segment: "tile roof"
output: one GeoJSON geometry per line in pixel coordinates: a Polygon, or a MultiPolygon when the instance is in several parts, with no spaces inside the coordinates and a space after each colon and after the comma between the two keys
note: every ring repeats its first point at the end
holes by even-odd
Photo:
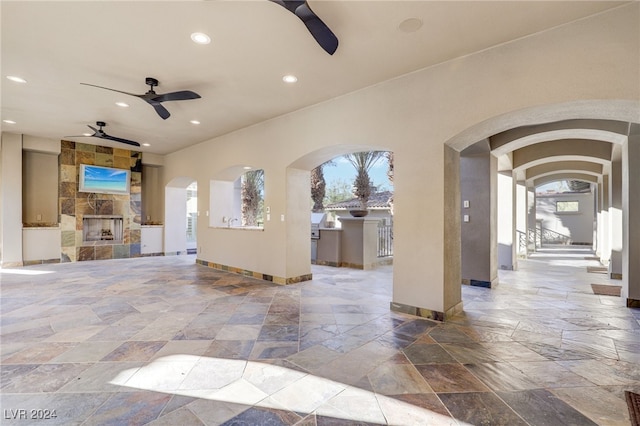
{"type": "MultiPolygon", "coordinates": [[[[389,200],[393,195],[393,191],[382,191],[371,195],[367,203],[367,209],[387,209],[391,208],[389,200]]],[[[357,198],[354,198],[340,202],[328,204],[325,208],[325,210],[355,209],[360,208],[360,203],[357,198]]]]}

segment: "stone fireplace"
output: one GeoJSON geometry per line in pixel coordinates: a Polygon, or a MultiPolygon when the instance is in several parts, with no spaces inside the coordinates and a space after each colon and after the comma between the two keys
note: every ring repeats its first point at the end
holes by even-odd
{"type": "Polygon", "coordinates": [[[137,257],[141,255],[140,237],[141,233],[140,217],[141,207],[142,171],[142,153],[125,149],[78,143],[62,140],[61,145],[61,153],[59,157],[59,196],[61,239],[61,262],[115,259],[137,257]],[[79,170],[81,164],[111,167],[130,170],[130,194],[89,193],[79,191],[79,170]]]}
{"type": "Polygon", "coordinates": [[[124,224],[122,216],[106,215],[83,215],[83,245],[108,244],[122,244],[124,237],[124,224]]]}

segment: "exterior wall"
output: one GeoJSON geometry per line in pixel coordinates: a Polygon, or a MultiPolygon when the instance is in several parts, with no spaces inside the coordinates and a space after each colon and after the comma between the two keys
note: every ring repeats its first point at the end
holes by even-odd
{"type": "Polygon", "coordinates": [[[542,194],[538,194],[536,198],[536,210],[537,220],[541,221],[542,227],[570,237],[574,244],[582,244],[589,245],[593,244],[593,233],[595,217],[594,214],[594,204],[595,200],[592,192],[586,193],[568,193],[548,195],[542,194]],[[579,212],[556,212],[556,201],[579,201],[579,212]]]}

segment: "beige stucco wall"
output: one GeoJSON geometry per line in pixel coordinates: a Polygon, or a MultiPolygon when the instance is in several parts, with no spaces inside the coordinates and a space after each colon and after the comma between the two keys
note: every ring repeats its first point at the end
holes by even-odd
{"type": "Polygon", "coordinates": [[[420,71],[210,140],[167,156],[165,163],[165,181],[184,175],[198,179],[200,211],[209,210],[208,185],[215,174],[233,164],[242,163],[265,170],[265,205],[271,206],[271,221],[265,223],[264,232],[227,233],[223,230],[199,226],[198,240],[202,259],[284,277],[310,270],[308,250],[298,252],[297,247],[309,246],[308,210],[292,210],[292,196],[302,196],[302,188],[287,171],[287,167],[303,158],[315,158],[317,162],[309,162],[307,170],[340,153],[376,148],[395,151],[395,224],[394,301],[445,312],[453,302],[444,296],[445,241],[444,144],[448,142],[458,150],[486,137],[514,126],[570,118],[612,118],[638,122],[639,76],[638,3],[622,8],[420,71]]]}
{"type": "MultiPolygon", "coordinates": [[[[638,301],[640,300],[640,264],[640,222],[637,215],[626,215],[623,219],[623,243],[625,254],[623,258],[623,285],[622,293],[631,299],[638,301]]],[[[631,166],[640,162],[640,126],[636,125],[631,128],[628,144],[624,148],[628,153],[623,157],[624,161],[623,166],[623,208],[624,212],[635,211],[640,211],[640,167],[631,166]]]]}

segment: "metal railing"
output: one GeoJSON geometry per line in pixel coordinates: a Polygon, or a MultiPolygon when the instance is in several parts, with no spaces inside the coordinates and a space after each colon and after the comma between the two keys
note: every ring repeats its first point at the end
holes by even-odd
{"type": "Polygon", "coordinates": [[[186,238],[187,242],[195,242],[197,238],[197,213],[191,213],[187,215],[186,234],[186,238]]]}
{"type": "Polygon", "coordinates": [[[544,244],[553,244],[570,245],[572,241],[571,237],[543,227],[538,227],[535,231],[535,239],[537,248],[544,244]]]}
{"type": "Polygon", "coordinates": [[[381,222],[378,226],[378,239],[377,256],[380,257],[393,256],[393,229],[392,225],[385,225],[381,222]]]}
{"type": "Polygon", "coordinates": [[[522,231],[516,230],[518,242],[518,246],[517,253],[520,256],[525,256],[527,255],[528,247],[528,238],[527,233],[526,233],[522,231]]]}

